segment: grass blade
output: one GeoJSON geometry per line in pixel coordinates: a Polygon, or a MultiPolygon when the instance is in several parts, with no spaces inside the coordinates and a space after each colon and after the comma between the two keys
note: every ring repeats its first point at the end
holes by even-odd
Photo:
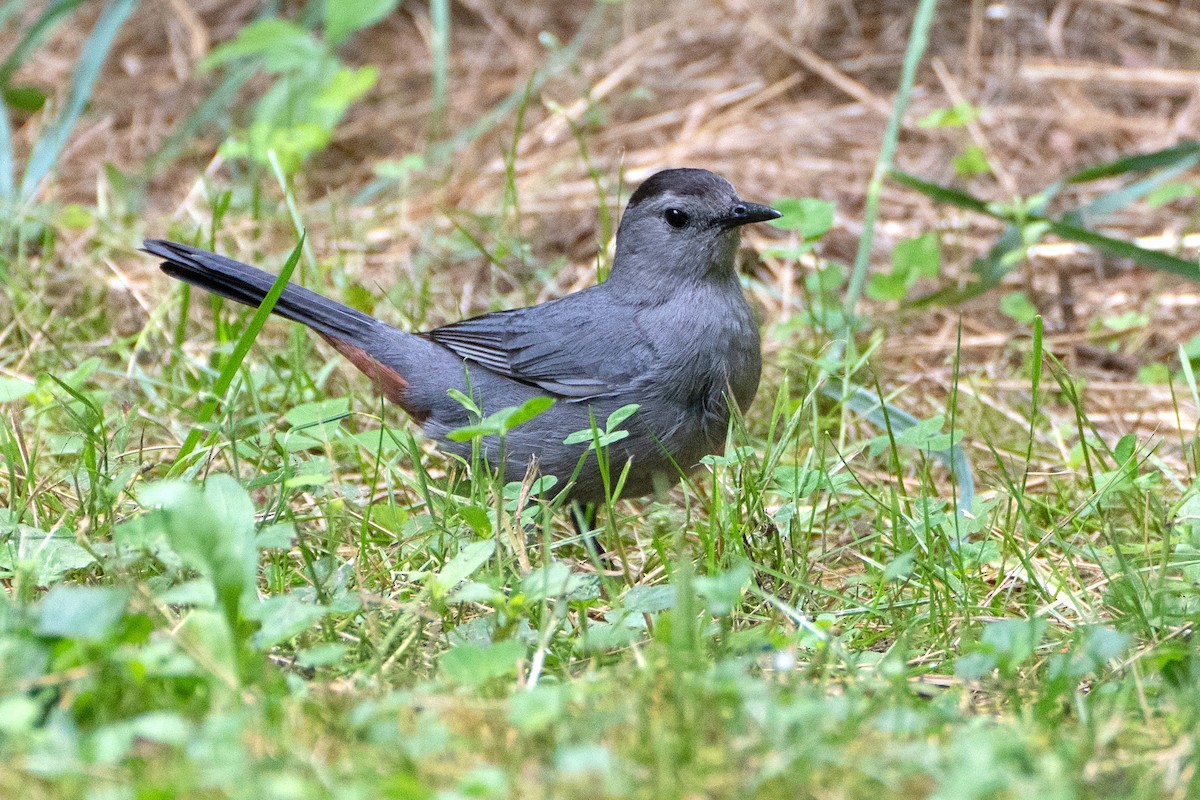
{"type": "Polygon", "coordinates": [[[918,192],[935,201],[984,214],[996,216],[990,203],[963,190],[930,182],[902,170],[892,168],[889,172],[889,177],[896,182],[918,192]]]}
{"type": "Polygon", "coordinates": [[[14,185],[15,163],[11,125],[6,106],[0,101],[0,202],[5,206],[4,213],[0,218],[6,218],[14,202],[14,185]]]}
{"type": "Polygon", "coordinates": [[[432,141],[440,140],[444,135],[447,118],[449,84],[450,40],[450,13],[448,0],[430,0],[431,35],[430,39],[432,80],[431,93],[431,123],[430,137],[432,141]]]}
{"type": "MultiPolygon", "coordinates": [[[[986,202],[962,190],[935,184],[899,170],[893,170],[890,174],[897,182],[940,202],[987,215],[1014,224],[1046,223],[1048,229],[1064,239],[1086,245],[1118,257],[1127,258],[1146,268],[1178,275],[1200,281],[1200,265],[1167,253],[1147,249],[1132,243],[1104,235],[1078,225],[1037,214],[1029,214],[1019,220],[1002,206],[986,202]]],[[[1149,192],[1155,184],[1148,180],[1133,185],[1143,194],[1149,192]]],[[[1132,192],[1121,196],[1131,202],[1136,198],[1132,192]]],[[[1109,208],[1105,203],[1100,208],[1109,208]]],[[[1013,246],[1022,246],[1019,241],[1013,246]]]]}
{"type": "Polygon", "coordinates": [[[1131,204],[1200,163],[1200,150],[1178,160],[1141,180],[1133,182],[1093,199],[1079,208],[1062,216],[1064,221],[1081,224],[1087,219],[1099,217],[1112,213],[1131,204]]]}
{"type": "Polygon", "coordinates": [[[73,76],[67,102],[34,145],[23,178],[19,194],[22,204],[32,198],[42,181],[53,167],[88,100],[117,33],[137,4],[139,0],[110,0],[102,11],[83,48],[73,76]]]}
{"type": "Polygon", "coordinates": [[[187,459],[195,450],[205,432],[204,426],[212,420],[219,404],[225,397],[244,359],[289,281],[299,261],[304,248],[305,237],[301,235],[300,239],[287,260],[271,288],[242,333],[218,377],[213,390],[214,396],[205,402],[196,416],[195,425],[180,448],[171,472],[178,475],[187,459]]]}
{"type": "Polygon", "coordinates": [[[1080,243],[1121,258],[1127,258],[1144,267],[1181,276],[1194,280],[1200,280],[1200,264],[1177,257],[1168,253],[1146,249],[1130,242],[1109,237],[1078,226],[1052,220],[1047,220],[1051,230],[1062,238],[1080,243]]]}
{"type": "Polygon", "coordinates": [[[0,86],[7,87],[12,76],[24,63],[30,54],[43,40],[49,31],[57,21],[83,4],[84,0],[56,0],[46,7],[38,18],[28,27],[20,40],[0,65],[0,86]]]}
{"type": "Polygon", "coordinates": [[[1144,171],[1164,167],[1169,167],[1189,159],[1200,158],[1200,142],[1190,141],[1176,146],[1148,153],[1129,156],[1106,163],[1086,168],[1068,177],[1065,182],[1073,184],[1088,182],[1131,172],[1144,171]]]}
{"type": "Polygon", "coordinates": [[[848,325],[852,324],[857,306],[866,283],[874,237],[874,232],[883,182],[891,169],[901,126],[912,90],[917,68],[927,47],[929,30],[933,21],[937,0],[920,0],[913,21],[903,63],[900,81],[871,180],[868,186],[863,223],[863,234],[860,239],[843,306],[844,315],[848,325]]]}

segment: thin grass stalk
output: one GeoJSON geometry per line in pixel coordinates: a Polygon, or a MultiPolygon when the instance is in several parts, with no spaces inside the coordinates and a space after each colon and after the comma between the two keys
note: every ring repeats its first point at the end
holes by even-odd
{"type": "Polygon", "coordinates": [[[36,192],[42,181],[51,170],[91,96],[96,81],[117,33],[137,5],[139,0],[111,0],[104,8],[83,47],[72,80],[67,102],[33,147],[20,187],[20,202],[28,202],[36,192]]]}
{"type": "Polygon", "coordinates": [[[315,257],[305,235],[305,227],[291,185],[274,150],[268,150],[268,157],[273,172],[281,189],[284,193],[285,202],[293,225],[302,245],[306,264],[315,270],[317,265],[315,257]]]}
{"type": "Polygon", "coordinates": [[[430,0],[431,37],[430,41],[432,74],[430,140],[438,141],[443,138],[446,128],[449,95],[450,27],[451,23],[448,0],[430,0]]]}
{"type": "Polygon", "coordinates": [[[900,82],[893,104],[881,147],[867,192],[863,223],[863,233],[860,239],[843,306],[847,328],[852,329],[857,305],[866,284],[883,181],[891,168],[903,119],[907,110],[917,70],[928,44],[928,34],[934,18],[937,0],[920,0],[915,14],[903,64],[900,82]]]}
{"type": "Polygon", "coordinates": [[[303,250],[304,240],[303,235],[290,255],[276,280],[239,338],[228,360],[224,365],[214,387],[214,396],[205,402],[197,416],[195,425],[178,452],[172,472],[177,473],[185,468],[187,459],[195,450],[204,434],[205,427],[212,419],[219,405],[228,391],[245,357],[288,283],[303,250]]]}
{"type": "Polygon", "coordinates": [[[1043,331],[1043,318],[1039,313],[1033,321],[1033,346],[1031,360],[1031,398],[1029,428],[1026,447],[1025,462],[1020,488],[1021,496],[1025,494],[1030,473],[1036,436],[1036,427],[1040,406],[1040,389],[1044,350],[1043,331]]]}
{"type": "Polygon", "coordinates": [[[15,160],[14,156],[11,124],[6,105],[0,100],[0,203],[5,204],[4,213],[0,215],[0,219],[11,220],[12,207],[15,199],[14,192],[15,160]]]}

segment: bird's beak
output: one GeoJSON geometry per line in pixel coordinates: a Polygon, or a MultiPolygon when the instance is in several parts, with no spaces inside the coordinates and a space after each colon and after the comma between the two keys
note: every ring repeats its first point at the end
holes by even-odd
{"type": "Polygon", "coordinates": [[[781,212],[767,206],[748,202],[738,202],[726,216],[721,217],[716,220],[717,224],[724,228],[728,229],[748,224],[772,220],[782,216],[781,212]]]}

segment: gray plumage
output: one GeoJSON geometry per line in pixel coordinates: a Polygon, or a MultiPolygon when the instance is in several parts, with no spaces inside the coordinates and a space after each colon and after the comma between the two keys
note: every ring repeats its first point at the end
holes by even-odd
{"type": "MultiPolygon", "coordinates": [[[[299,286],[288,285],[274,308],[275,313],[309,326],[374,380],[389,399],[401,405],[444,450],[467,457],[471,444],[448,441],[447,433],[472,422],[463,406],[447,393],[452,388],[470,394],[485,414],[544,395],[556,400],[550,410],[507,433],[505,475],[518,480],[535,457],[541,473],[556,475],[563,489],[587,451],[587,444],[564,445],[568,435],[590,427],[592,417],[601,429],[612,411],[634,402],[641,408],[622,425],[630,434],[610,446],[610,474],[614,482],[628,460],[632,462],[623,495],[639,496],[676,481],[704,456],[722,450],[729,418],[728,396],[744,411],[753,399],[760,378],[761,358],[757,326],[739,284],[734,263],[741,225],[779,217],[773,209],[741,200],[729,182],[703,169],[680,169],[658,172],[634,191],[621,221],[610,278],[604,283],[539,305],[483,315],[421,333],[407,333],[299,286]]],[[[259,306],[275,278],[266,272],[197,248],[161,240],[146,240],[143,250],[163,259],[166,274],[247,305],[259,306]]],[[[595,455],[588,454],[569,496],[582,504],[605,499],[595,455]]],[[[485,455],[498,468],[498,443],[485,441],[485,455]]]]}

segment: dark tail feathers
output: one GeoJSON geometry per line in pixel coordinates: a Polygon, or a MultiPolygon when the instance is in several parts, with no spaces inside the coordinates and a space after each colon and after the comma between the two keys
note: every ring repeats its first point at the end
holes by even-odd
{"type": "MultiPolygon", "coordinates": [[[[143,251],[165,259],[160,267],[167,275],[232,300],[254,307],[260,306],[275,280],[275,276],[249,265],[191,246],[164,240],[148,239],[143,242],[143,251]]],[[[324,335],[352,343],[363,342],[366,333],[379,324],[374,318],[295,284],[288,284],[274,306],[274,313],[303,324],[324,335]]]]}

